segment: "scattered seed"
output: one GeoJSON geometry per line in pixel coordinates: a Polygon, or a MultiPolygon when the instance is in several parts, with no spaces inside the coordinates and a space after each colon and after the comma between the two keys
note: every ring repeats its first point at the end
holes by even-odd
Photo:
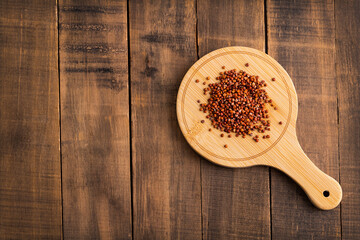
{"type": "Polygon", "coordinates": [[[220,137],[224,137],[224,134],[220,134],[220,137]]]}
{"type": "Polygon", "coordinates": [[[210,80],[210,79],[209,75],[207,78],[206,76],[206,80],[210,80]]]}
{"type": "Polygon", "coordinates": [[[231,135],[229,133],[228,138],[231,138],[231,135]]]}
{"type": "MultiPolygon", "coordinates": [[[[203,85],[206,85],[206,82],[203,82],[203,85]]],[[[205,94],[206,94],[206,93],[205,92],[205,94]]]]}
{"type": "Polygon", "coordinates": [[[279,125],[282,125],[282,121],[281,122],[280,120],[279,125]]]}
{"type": "Polygon", "coordinates": [[[276,81],[276,79],[274,78],[271,79],[272,81],[276,81]]]}
{"type": "Polygon", "coordinates": [[[200,100],[197,100],[197,103],[200,103],[200,100]]]}
{"type": "Polygon", "coordinates": [[[225,69],[225,66],[222,66],[222,69],[225,69]]]}
{"type": "Polygon", "coordinates": [[[199,83],[199,80],[197,79],[194,81],[197,83],[199,83]]]}
{"type": "Polygon", "coordinates": [[[204,123],[206,121],[202,120],[201,119],[201,123],[204,123]]]}
{"type": "Polygon", "coordinates": [[[224,148],[227,148],[229,146],[226,144],[225,143],[224,148]]]}
{"type": "Polygon", "coordinates": [[[249,67],[249,63],[247,63],[246,62],[245,67],[249,67]]]}

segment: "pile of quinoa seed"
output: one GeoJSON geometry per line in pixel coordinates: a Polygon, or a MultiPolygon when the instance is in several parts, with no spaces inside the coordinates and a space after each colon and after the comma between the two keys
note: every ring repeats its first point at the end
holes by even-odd
{"type": "MultiPolygon", "coordinates": [[[[210,95],[206,103],[197,102],[201,104],[199,110],[206,114],[206,118],[210,120],[212,127],[228,134],[228,137],[231,138],[233,133],[236,138],[240,136],[244,138],[248,136],[252,137],[255,142],[259,142],[260,136],[264,139],[270,138],[269,132],[271,124],[268,107],[273,107],[275,111],[277,109],[265,89],[267,85],[264,80],[260,80],[259,76],[251,75],[242,70],[238,71],[236,69],[220,72],[216,78],[216,82],[210,84],[203,89],[205,95],[210,95]]],[[[220,137],[224,137],[224,133],[220,133],[220,137]]],[[[271,81],[277,80],[272,77],[271,81]]],[[[211,77],[206,77],[207,81],[211,77]]],[[[202,85],[206,85],[205,80],[202,85]]],[[[198,79],[194,82],[199,83],[198,79]]],[[[228,147],[225,143],[224,148],[228,147]]],[[[222,69],[226,69],[223,65],[222,69]]],[[[244,65],[249,67],[249,64],[244,65]]],[[[203,119],[201,122],[204,123],[203,119]]]]}

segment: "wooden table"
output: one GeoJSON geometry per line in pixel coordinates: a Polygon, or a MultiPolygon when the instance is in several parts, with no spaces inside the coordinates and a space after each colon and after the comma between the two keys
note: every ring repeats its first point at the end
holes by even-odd
{"type": "Polygon", "coordinates": [[[0,2],[0,99],[0,239],[274,239],[360,239],[360,106],[360,0],[300,1],[212,1],[200,0],[178,1],[85,1],[63,0],[41,1],[4,0],[0,2]],[[194,152],[186,142],[179,129],[176,117],[175,103],[178,87],[186,71],[198,58],[215,49],[233,45],[248,46],[264,51],[279,61],[292,76],[299,98],[299,113],[297,129],[300,142],[308,156],[325,172],[340,181],[344,193],[342,205],[331,211],[321,211],[314,207],[300,188],[289,178],[277,170],[261,167],[242,169],[228,169],[213,165],[194,152]]]}

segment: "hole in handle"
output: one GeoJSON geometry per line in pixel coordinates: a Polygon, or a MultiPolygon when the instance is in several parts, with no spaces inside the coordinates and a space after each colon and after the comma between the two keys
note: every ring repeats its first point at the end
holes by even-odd
{"type": "Polygon", "coordinates": [[[330,192],[326,190],[323,192],[323,196],[325,197],[329,197],[330,196],[330,192]]]}

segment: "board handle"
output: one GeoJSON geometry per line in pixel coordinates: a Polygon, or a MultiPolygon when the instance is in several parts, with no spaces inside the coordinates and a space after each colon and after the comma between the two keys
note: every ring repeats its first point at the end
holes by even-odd
{"type": "Polygon", "coordinates": [[[329,210],[333,209],[338,206],[341,201],[342,197],[342,189],[339,183],[333,178],[326,174],[322,171],[309,159],[299,145],[299,151],[295,152],[291,155],[284,159],[277,161],[274,167],[284,172],[300,185],[303,189],[313,204],[320,209],[325,210],[329,210]]]}

